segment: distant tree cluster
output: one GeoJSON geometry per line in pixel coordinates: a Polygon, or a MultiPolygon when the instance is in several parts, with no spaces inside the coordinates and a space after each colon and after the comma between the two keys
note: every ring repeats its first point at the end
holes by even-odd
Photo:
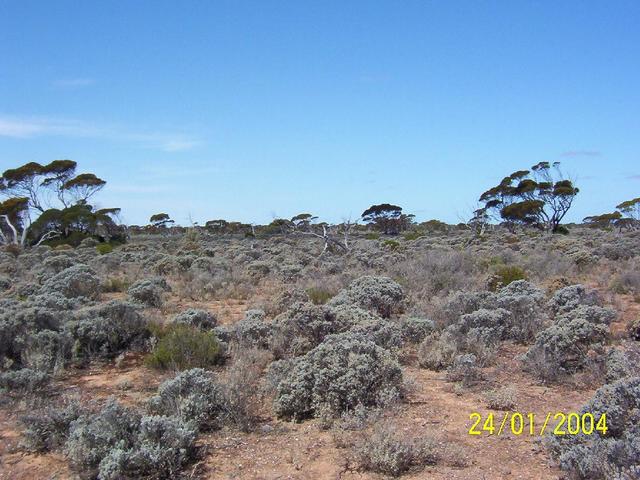
{"type": "Polygon", "coordinates": [[[59,237],[73,243],[89,236],[99,236],[107,239],[123,233],[115,220],[120,208],[96,209],[88,203],[89,199],[102,189],[106,182],[92,173],[76,174],[77,162],[70,160],[55,160],[45,166],[33,161],[17,168],[6,170],[0,178],[0,192],[6,199],[0,203],[0,244],[31,245],[59,237]]]}
{"type": "Polygon", "coordinates": [[[640,197],[619,203],[616,207],[616,211],[609,213],[599,215],[584,217],[583,222],[587,225],[598,228],[617,228],[621,231],[625,229],[632,230],[640,228],[640,197]]]}

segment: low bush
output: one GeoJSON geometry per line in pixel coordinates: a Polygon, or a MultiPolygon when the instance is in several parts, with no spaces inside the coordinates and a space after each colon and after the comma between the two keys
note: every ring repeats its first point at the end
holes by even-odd
{"type": "Polygon", "coordinates": [[[277,386],[274,407],[276,414],[281,417],[297,419],[321,415],[336,416],[359,405],[367,407],[379,407],[402,396],[403,392],[403,378],[401,369],[394,356],[374,343],[359,336],[346,334],[328,337],[319,345],[305,355],[292,360],[291,366],[286,370],[277,386]]]}
{"type": "Polygon", "coordinates": [[[26,368],[22,369],[0,373],[0,391],[11,395],[26,396],[38,393],[42,393],[48,386],[50,382],[50,377],[47,373],[35,370],[26,368]]]}
{"type": "Polygon", "coordinates": [[[147,306],[154,307],[161,307],[164,301],[164,292],[171,291],[165,279],[158,277],[149,279],[143,280],[135,283],[129,288],[127,292],[132,299],[147,306]]]}
{"type": "Polygon", "coordinates": [[[204,330],[209,330],[215,328],[217,324],[217,320],[215,316],[209,312],[204,310],[189,308],[174,317],[173,322],[176,324],[184,324],[204,330]]]}
{"type": "Polygon", "coordinates": [[[58,293],[68,298],[84,297],[91,298],[95,298],[99,293],[100,282],[94,271],[86,265],[78,264],[66,269],[50,278],[42,285],[42,293],[58,293]]]}
{"type": "Polygon", "coordinates": [[[439,332],[434,332],[425,337],[418,349],[418,362],[421,367],[437,371],[441,370],[451,365],[457,353],[455,342],[451,336],[447,334],[442,334],[439,332]]]}
{"type": "Polygon", "coordinates": [[[629,377],[604,386],[597,390],[594,396],[581,410],[581,414],[588,413],[595,417],[596,422],[606,413],[607,434],[599,432],[589,435],[584,434],[559,436],[550,434],[545,441],[547,447],[562,469],[570,473],[574,478],[596,480],[603,479],[626,479],[637,478],[640,471],[640,444],[638,440],[640,436],[640,377],[629,377]]]}
{"type": "Polygon", "coordinates": [[[477,383],[483,379],[482,373],[477,364],[476,356],[472,354],[462,354],[455,357],[452,363],[448,368],[446,372],[446,377],[449,382],[459,382],[464,387],[469,387],[477,383]]]}
{"type": "Polygon", "coordinates": [[[435,325],[433,321],[425,318],[413,317],[406,317],[400,320],[400,328],[404,341],[414,344],[417,344],[423,341],[428,335],[434,331],[435,325]]]}
{"type": "Polygon", "coordinates": [[[485,396],[487,407],[494,410],[511,411],[515,410],[517,406],[517,393],[516,388],[512,385],[508,385],[494,390],[489,391],[485,396]]]}
{"type": "Polygon", "coordinates": [[[160,369],[173,369],[182,370],[203,367],[209,367],[221,363],[223,359],[223,352],[217,337],[213,331],[202,331],[196,328],[182,324],[174,324],[160,330],[158,341],[152,352],[146,357],[145,362],[148,367],[160,369]]]}
{"type": "Polygon", "coordinates": [[[351,303],[373,311],[384,318],[389,318],[392,313],[400,312],[404,295],[402,287],[397,283],[388,277],[376,276],[363,276],[353,281],[349,286],[338,293],[328,304],[332,306],[351,303]]]}
{"type": "Polygon", "coordinates": [[[104,255],[113,252],[113,247],[111,244],[107,243],[100,243],[95,247],[97,252],[101,255],[104,255]]]}
{"type": "Polygon", "coordinates": [[[552,382],[582,370],[587,364],[589,350],[601,348],[607,340],[609,335],[609,329],[606,325],[593,323],[583,318],[574,319],[555,323],[538,334],[534,344],[523,357],[524,368],[543,381],[552,382]]]}
{"type": "Polygon", "coordinates": [[[113,480],[127,478],[174,478],[185,464],[193,458],[195,440],[197,433],[194,426],[176,417],[152,416],[143,416],[134,410],[110,401],[99,413],[83,415],[71,423],[68,438],[65,445],[65,451],[72,467],[85,476],[102,480],[113,480]]]}
{"type": "Polygon", "coordinates": [[[496,291],[518,280],[526,280],[527,276],[526,272],[521,267],[513,265],[504,265],[496,268],[491,277],[488,286],[491,291],[496,291]]]}
{"type": "Polygon", "coordinates": [[[72,352],[74,360],[81,363],[97,358],[110,359],[127,350],[137,346],[141,347],[149,335],[148,323],[140,314],[137,307],[131,303],[114,300],[112,301],[80,312],[75,319],[68,322],[64,325],[63,331],[73,339],[73,347],[72,352]]]}
{"type": "Polygon", "coordinates": [[[307,295],[313,304],[318,305],[322,305],[326,303],[333,297],[333,293],[319,287],[313,287],[306,290],[307,295]]]}
{"type": "Polygon", "coordinates": [[[63,446],[67,439],[71,423],[76,420],[85,413],[78,402],[74,400],[68,400],[61,406],[56,406],[22,416],[21,421],[25,427],[21,444],[25,448],[30,451],[37,452],[48,452],[59,448],[63,446]]]}
{"type": "Polygon", "coordinates": [[[435,465],[440,457],[437,450],[437,443],[431,438],[423,438],[419,440],[414,438],[408,438],[389,425],[383,425],[376,428],[371,435],[364,438],[355,446],[354,451],[355,459],[362,470],[379,473],[396,477],[411,470],[416,470],[428,465],[435,465]]]}
{"type": "Polygon", "coordinates": [[[601,300],[596,291],[589,289],[583,285],[577,284],[559,289],[548,302],[548,307],[552,313],[556,315],[568,312],[576,308],[581,305],[592,305],[601,306],[601,300]]]}
{"type": "Polygon", "coordinates": [[[202,430],[211,430],[220,428],[225,421],[227,410],[224,391],[221,385],[215,381],[213,375],[200,368],[186,370],[161,384],[156,395],[149,399],[149,410],[155,414],[169,416],[176,416],[187,422],[192,422],[202,430]]]}

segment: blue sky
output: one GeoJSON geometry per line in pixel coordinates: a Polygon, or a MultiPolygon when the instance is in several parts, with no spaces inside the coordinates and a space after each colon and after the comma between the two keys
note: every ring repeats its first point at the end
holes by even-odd
{"type": "Polygon", "coordinates": [[[543,2],[501,1],[156,1],[115,2],[0,0],[0,170],[28,162],[70,158],[109,182],[96,201],[102,207],[120,206],[127,223],[145,223],[150,215],[164,210],[180,223],[220,218],[259,223],[308,211],[330,221],[357,216],[372,203],[394,202],[421,219],[436,218],[454,223],[472,209],[479,194],[511,172],[541,161],[561,161],[564,169],[577,178],[581,191],[569,220],[611,210],[619,201],[640,196],[640,1],[543,2]]]}

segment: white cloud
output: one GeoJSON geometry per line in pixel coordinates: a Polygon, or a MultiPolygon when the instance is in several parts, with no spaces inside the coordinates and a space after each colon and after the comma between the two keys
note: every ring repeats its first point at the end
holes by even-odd
{"type": "Polygon", "coordinates": [[[196,138],[178,133],[129,131],[121,127],[107,126],[98,126],[76,120],[63,119],[44,117],[33,117],[25,118],[0,115],[0,136],[21,139],[28,139],[43,136],[63,136],[70,137],[104,139],[119,142],[135,143],[147,148],[157,149],[168,152],[174,152],[190,150],[203,145],[202,141],[196,138]]]}

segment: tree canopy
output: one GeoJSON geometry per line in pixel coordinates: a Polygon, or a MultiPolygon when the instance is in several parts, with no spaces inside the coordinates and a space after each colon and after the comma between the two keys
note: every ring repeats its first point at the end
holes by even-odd
{"type": "Polygon", "coordinates": [[[508,226],[521,225],[527,225],[534,226],[555,232],[570,208],[579,190],[571,180],[564,178],[558,163],[540,162],[528,170],[519,170],[504,178],[498,185],[487,190],[480,196],[479,201],[485,205],[475,212],[475,217],[482,218],[489,216],[504,221],[508,226]]]}
{"type": "Polygon", "coordinates": [[[0,240],[4,243],[18,243],[24,245],[28,243],[37,243],[55,236],[68,238],[75,232],[76,237],[92,235],[111,237],[117,231],[115,218],[120,210],[115,208],[96,210],[87,201],[103,188],[106,182],[92,173],[76,174],[77,162],[70,160],[55,160],[46,165],[30,162],[16,168],[6,170],[0,178],[0,194],[8,198],[0,206],[0,240]]]}
{"type": "Polygon", "coordinates": [[[363,221],[385,234],[390,234],[394,235],[408,228],[413,222],[414,215],[407,215],[402,213],[402,207],[391,204],[385,203],[371,206],[363,212],[361,216],[363,221]]]}

